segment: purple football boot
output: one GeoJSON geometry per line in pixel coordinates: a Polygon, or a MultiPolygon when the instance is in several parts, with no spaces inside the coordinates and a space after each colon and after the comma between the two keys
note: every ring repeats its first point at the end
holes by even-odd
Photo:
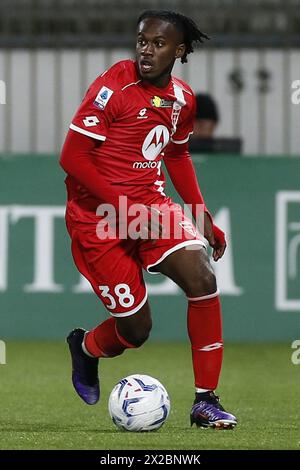
{"type": "Polygon", "coordinates": [[[235,416],[225,411],[219,402],[219,397],[215,395],[213,391],[203,393],[196,393],[196,398],[192,407],[190,416],[191,426],[195,423],[197,427],[202,427],[206,428],[210,427],[220,429],[231,429],[235,427],[237,423],[237,420],[235,416]]]}
{"type": "Polygon", "coordinates": [[[100,395],[100,391],[98,375],[98,358],[94,358],[87,355],[82,349],[82,345],[86,331],[81,328],[76,328],[69,334],[67,338],[72,360],[72,379],[73,385],[78,395],[82,398],[84,402],[90,405],[96,404],[98,402],[100,395]]]}

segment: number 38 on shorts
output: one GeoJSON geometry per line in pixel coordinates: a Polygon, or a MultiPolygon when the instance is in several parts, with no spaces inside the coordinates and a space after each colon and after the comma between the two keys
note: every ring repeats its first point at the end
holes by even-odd
{"type": "Polygon", "coordinates": [[[105,285],[99,286],[100,294],[104,302],[107,309],[112,310],[118,309],[120,307],[129,308],[134,305],[135,300],[134,296],[130,293],[130,287],[124,283],[120,283],[115,286],[113,290],[110,290],[109,286],[105,285]]]}

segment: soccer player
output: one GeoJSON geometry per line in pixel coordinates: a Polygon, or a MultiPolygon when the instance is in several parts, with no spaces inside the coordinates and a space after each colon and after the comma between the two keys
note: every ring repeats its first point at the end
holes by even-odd
{"type": "Polygon", "coordinates": [[[72,360],[72,381],[77,394],[88,404],[95,404],[99,399],[98,359],[119,356],[128,348],[139,348],[147,339],[151,329],[151,315],[142,270],[166,275],[182,288],[188,300],[188,331],[191,344],[196,394],[190,417],[192,423],[202,427],[233,428],[237,422],[233,415],[225,411],[214,392],[217,386],[221,368],[223,348],[221,325],[221,309],[215,276],[206,251],[206,239],[213,249],[213,257],[216,261],[223,256],[226,246],[224,233],[215,225],[204,203],[188,150],[188,141],[193,129],[195,110],[195,98],[188,84],[170,75],[176,59],[187,62],[187,57],[193,50],[193,43],[207,38],[190,18],[174,12],[149,10],[140,15],[137,25],[136,60],[124,60],[114,65],[97,78],[88,90],[71,124],[61,155],[61,165],[67,174],[66,182],[68,197],[66,213],[66,223],[72,242],[72,253],[77,268],[90,282],[95,292],[112,316],[89,332],[77,327],[67,338],[72,360]],[[162,158],[177,191],[185,203],[190,204],[195,219],[201,207],[204,221],[204,236],[196,229],[177,204],[164,194],[164,177],[161,167],[162,158]],[[147,216],[140,219],[139,227],[131,236],[135,204],[140,204],[147,216]],[[127,221],[122,206],[124,197],[129,208],[127,221]],[[105,216],[112,206],[117,220],[105,216]],[[128,224],[128,238],[120,235],[128,224]],[[103,236],[103,231],[108,230],[108,237],[103,236]],[[175,223],[165,224],[164,219],[175,223]],[[156,214],[156,225],[152,220],[156,214]]]}

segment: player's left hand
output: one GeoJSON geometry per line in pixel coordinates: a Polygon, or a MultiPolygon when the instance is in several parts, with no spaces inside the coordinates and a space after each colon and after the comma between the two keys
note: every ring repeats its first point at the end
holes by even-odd
{"type": "Polygon", "coordinates": [[[218,226],[214,225],[210,214],[205,212],[204,217],[204,235],[213,249],[213,257],[214,261],[218,261],[223,255],[227,246],[224,233],[218,226]]]}
{"type": "Polygon", "coordinates": [[[225,233],[217,226],[213,224],[213,231],[214,235],[215,243],[213,246],[213,257],[214,261],[218,261],[224,254],[227,245],[225,237],[225,233]]]}

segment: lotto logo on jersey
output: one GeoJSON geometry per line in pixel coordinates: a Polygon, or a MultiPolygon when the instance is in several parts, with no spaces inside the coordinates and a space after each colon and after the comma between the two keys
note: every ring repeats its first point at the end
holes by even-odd
{"type": "Polygon", "coordinates": [[[144,141],[142,148],[142,152],[145,159],[152,161],[160,154],[164,147],[168,144],[170,136],[169,131],[166,126],[158,125],[149,132],[144,141]]]}
{"type": "Polygon", "coordinates": [[[83,120],[84,125],[87,127],[91,127],[95,126],[100,122],[97,116],[89,116],[84,119],[83,120]]]}
{"type": "Polygon", "coordinates": [[[94,105],[103,110],[106,106],[113,93],[114,92],[110,89],[104,86],[100,89],[100,90],[94,101],[94,105]]]}

